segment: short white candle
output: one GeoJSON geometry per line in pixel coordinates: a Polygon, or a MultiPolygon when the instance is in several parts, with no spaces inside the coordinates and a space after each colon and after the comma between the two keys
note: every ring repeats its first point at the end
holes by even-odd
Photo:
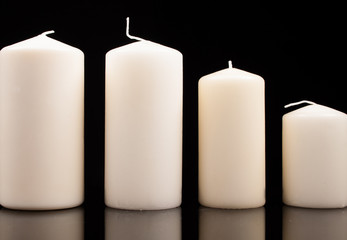
{"type": "Polygon", "coordinates": [[[317,208],[341,208],[346,206],[347,200],[347,115],[341,112],[312,102],[303,101],[296,104],[306,102],[312,104],[288,113],[283,116],[283,200],[286,204],[295,206],[317,208]]]}
{"type": "Polygon", "coordinates": [[[0,51],[0,117],[0,194],[1,204],[7,208],[36,210],[57,209],[79,206],[83,201],[84,141],[84,54],[78,49],[55,40],[46,36],[50,32],[46,32],[40,35],[6,47],[0,51]]]}
{"type": "Polygon", "coordinates": [[[219,208],[253,208],[262,206],[265,202],[265,127],[264,94],[264,81],[260,76],[231,67],[231,62],[229,68],[202,77],[199,81],[199,200],[202,205],[219,208]]]}
{"type": "Polygon", "coordinates": [[[136,38],[138,41],[109,51],[106,56],[106,94],[105,159],[105,202],[108,207],[139,210],[141,209],[148,210],[173,208],[181,205],[182,165],[182,104],[183,86],[182,55],[179,51],[148,41],[136,38]]]}

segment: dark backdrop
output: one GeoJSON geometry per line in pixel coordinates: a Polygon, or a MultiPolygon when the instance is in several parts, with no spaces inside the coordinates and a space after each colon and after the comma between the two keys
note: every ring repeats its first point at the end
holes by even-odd
{"type": "Polygon", "coordinates": [[[165,45],[179,50],[184,55],[184,108],[183,157],[183,193],[182,214],[183,238],[195,239],[198,235],[197,168],[198,161],[197,134],[197,85],[200,77],[227,67],[227,61],[232,60],[233,66],[259,75],[265,79],[266,91],[266,146],[267,188],[266,221],[267,239],[280,239],[282,206],[281,191],[281,116],[288,111],[282,107],[286,104],[305,99],[347,112],[345,47],[346,37],[346,19],[342,12],[342,6],[322,1],[313,3],[289,1],[193,1],[162,1],[158,0],[144,1],[69,1],[65,0],[40,2],[31,1],[21,2],[9,0],[0,0],[0,48],[37,35],[48,30],[56,30],[50,37],[81,49],[85,54],[85,203],[85,227],[86,238],[95,239],[102,239],[104,235],[104,204],[103,200],[104,154],[104,69],[106,51],[133,42],[125,36],[126,17],[130,17],[130,31],[133,35],[165,45]]]}

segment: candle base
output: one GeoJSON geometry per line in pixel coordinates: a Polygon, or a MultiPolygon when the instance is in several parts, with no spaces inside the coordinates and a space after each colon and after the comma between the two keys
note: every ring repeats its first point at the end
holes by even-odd
{"type": "Polygon", "coordinates": [[[77,202],[61,203],[55,203],[35,204],[29,204],[21,203],[23,204],[17,203],[18,204],[14,203],[1,202],[1,206],[8,209],[15,210],[35,211],[40,211],[59,210],[68,209],[77,207],[81,205],[82,205],[83,201],[75,201],[77,202]]]}
{"type": "Polygon", "coordinates": [[[151,210],[164,210],[171,209],[175,208],[180,207],[181,203],[182,202],[155,204],[157,205],[152,205],[146,204],[148,205],[142,204],[131,205],[129,204],[122,204],[111,202],[106,200],[105,203],[106,206],[112,208],[116,209],[129,210],[139,211],[146,210],[144,211],[151,210]]]}
{"type": "Polygon", "coordinates": [[[346,203],[336,203],[338,202],[333,203],[319,202],[301,201],[293,201],[285,200],[284,198],[283,203],[289,206],[304,208],[323,209],[330,209],[343,208],[347,207],[346,203]]]}

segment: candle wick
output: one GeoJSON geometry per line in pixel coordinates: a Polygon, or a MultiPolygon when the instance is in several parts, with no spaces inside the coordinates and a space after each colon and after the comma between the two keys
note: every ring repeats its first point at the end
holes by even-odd
{"type": "Polygon", "coordinates": [[[313,105],[317,105],[317,104],[311,101],[303,100],[301,101],[285,105],[284,108],[286,108],[298,105],[305,103],[313,105]]]}
{"type": "Polygon", "coordinates": [[[229,59],[228,64],[229,68],[232,68],[232,61],[230,60],[229,59]]]}
{"type": "Polygon", "coordinates": [[[55,32],[54,30],[49,30],[51,31],[46,31],[40,34],[41,35],[48,36],[46,35],[51,34],[55,32]]]}
{"type": "Polygon", "coordinates": [[[144,39],[134,36],[130,35],[129,30],[129,24],[130,20],[128,16],[126,19],[126,35],[128,38],[140,41],[144,41],[144,39]]]}

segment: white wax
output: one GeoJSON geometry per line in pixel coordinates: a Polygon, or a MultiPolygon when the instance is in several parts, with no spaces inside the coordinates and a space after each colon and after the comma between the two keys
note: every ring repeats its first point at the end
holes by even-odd
{"type": "Polygon", "coordinates": [[[318,104],[314,104],[296,110],[286,114],[283,117],[283,200],[285,204],[296,206],[318,208],[341,208],[347,206],[347,114],[338,111],[318,104]]]}
{"type": "Polygon", "coordinates": [[[202,205],[217,208],[254,208],[264,205],[265,201],[265,127],[264,94],[264,81],[260,76],[233,68],[228,68],[202,77],[199,81],[199,200],[202,205]]]}
{"type": "Polygon", "coordinates": [[[109,51],[106,56],[106,94],[105,159],[105,204],[110,207],[126,209],[144,209],[148,210],[174,208],[180,205],[181,201],[182,169],[182,75],[182,54],[176,50],[148,41],[139,41],[109,51]]]}
{"type": "Polygon", "coordinates": [[[39,210],[67,208],[79,205],[83,202],[84,140],[84,54],[79,50],[41,34],[40,35],[4,48],[0,52],[0,142],[0,203],[7,208],[39,210]]]}

